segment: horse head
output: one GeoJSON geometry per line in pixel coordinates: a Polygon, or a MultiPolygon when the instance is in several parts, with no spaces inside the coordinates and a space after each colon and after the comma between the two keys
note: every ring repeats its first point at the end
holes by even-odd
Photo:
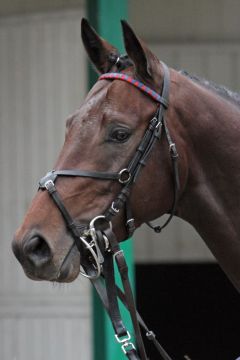
{"type": "MultiPolygon", "coordinates": [[[[157,58],[135,34],[126,22],[122,22],[123,35],[127,56],[121,56],[115,48],[100,37],[89,25],[87,21],[82,20],[82,39],[86,50],[90,59],[100,74],[111,73],[124,75],[126,81],[121,81],[116,77],[112,79],[102,76],[91,89],[81,107],[67,119],[65,141],[54,167],[54,171],[49,173],[40,182],[40,188],[33,200],[22,224],[16,233],[13,243],[13,250],[28,277],[37,280],[61,281],[65,282],[72,281],[78,276],[82,261],[80,247],[73,240],[71,220],[74,218],[75,230],[88,229],[92,219],[105,219],[106,212],[110,217],[109,221],[119,243],[129,236],[126,226],[126,207],[131,210],[131,216],[135,221],[135,227],[139,227],[144,222],[150,221],[169,211],[174,199],[172,168],[167,136],[160,136],[163,123],[157,121],[159,109],[163,105],[170,128],[171,135],[176,143],[179,123],[174,124],[174,110],[171,105],[173,95],[171,91],[169,101],[170,105],[166,112],[166,99],[160,97],[160,103],[148,94],[162,94],[164,83],[164,67],[157,58]],[[158,140],[145,144],[145,158],[141,154],[142,139],[147,137],[158,140]],[[129,79],[140,82],[142,89],[127,83],[129,79]],[[57,199],[53,199],[51,191],[57,191],[57,199]],[[138,151],[138,163],[133,164],[136,153],[138,151]],[[56,206],[58,198],[61,204],[56,206]],[[146,135],[152,131],[153,135],[146,135]],[[120,206],[121,200],[124,206],[120,206]]],[[[185,151],[180,140],[178,145],[181,155],[179,160],[181,189],[186,179],[185,151]]],[[[172,69],[170,73],[171,81],[175,73],[172,69]]]]}

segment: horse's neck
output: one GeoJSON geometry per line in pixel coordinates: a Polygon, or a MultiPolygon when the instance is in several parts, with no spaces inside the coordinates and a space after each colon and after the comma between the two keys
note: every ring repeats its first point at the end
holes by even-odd
{"type": "Polygon", "coordinates": [[[179,119],[187,135],[185,141],[185,148],[187,152],[189,173],[186,189],[180,202],[179,215],[193,225],[205,241],[221,265],[236,286],[240,291],[240,190],[240,148],[239,144],[240,136],[240,108],[234,105],[210,91],[189,82],[189,92],[188,100],[182,99],[183,108],[182,115],[179,119]]]}

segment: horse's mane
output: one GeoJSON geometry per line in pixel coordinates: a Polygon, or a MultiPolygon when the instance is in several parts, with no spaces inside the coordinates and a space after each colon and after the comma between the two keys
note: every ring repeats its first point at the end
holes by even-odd
{"type": "Polygon", "coordinates": [[[234,92],[222,85],[219,85],[212,81],[207,80],[198,76],[189,74],[188,72],[184,70],[180,70],[181,75],[182,74],[193,81],[199,84],[216,93],[225,99],[230,101],[239,106],[240,106],[240,93],[234,92]]]}

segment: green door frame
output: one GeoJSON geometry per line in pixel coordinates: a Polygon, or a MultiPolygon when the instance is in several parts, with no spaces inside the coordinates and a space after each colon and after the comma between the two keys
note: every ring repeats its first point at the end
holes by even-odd
{"type": "MultiPolygon", "coordinates": [[[[128,0],[86,0],[87,10],[87,17],[91,24],[99,34],[113,45],[123,52],[122,34],[120,20],[128,18],[128,0]]],[[[119,345],[115,340],[114,333],[112,326],[105,312],[99,299],[93,290],[92,300],[93,318],[92,327],[93,325],[93,360],[122,360],[126,359],[119,345]]],[[[130,280],[134,289],[135,278],[134,273],[133,250],[133,243],[130,238],[120,246],[124,251],[129,268],[129,272],[130,280]]],[[[122,313],[125,325],[130,332],[132,332],[132,327],[128,313],[120,303],[121,314],[122,313]]],[[[88,66],[89,88],[95,83],[97,76],[90,65],[88,66]]],[[[120,286],[119,276],[117,276],[117,280],[120,286]]]]}

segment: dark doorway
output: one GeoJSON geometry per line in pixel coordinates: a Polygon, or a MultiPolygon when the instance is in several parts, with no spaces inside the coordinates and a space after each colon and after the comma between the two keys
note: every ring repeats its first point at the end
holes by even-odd
{"type": "MultiPolygon", "coordinates": [[[[150,329],[154,331],[158,339],[163,346],[175,360],[184,359],[184,355],[188,355],[191,360],[234,360],[240,356],[240,294],[235,290],[218,265],[210,264],[152,265],[136,265],[136,281],[138,309],[150,329]]],[[[151,344],[146,341],[147,351],[151,360],[160,360],[159,356],[151,344]]]]}

